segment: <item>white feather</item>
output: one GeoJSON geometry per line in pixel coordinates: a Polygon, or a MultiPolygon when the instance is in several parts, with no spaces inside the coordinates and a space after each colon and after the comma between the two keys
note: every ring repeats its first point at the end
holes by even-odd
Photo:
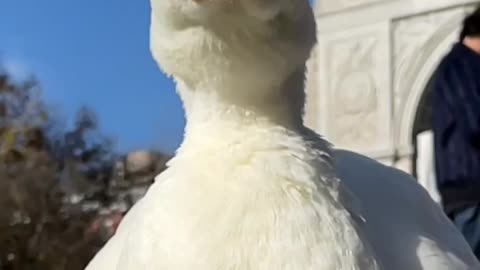
{"type": "Polygon", "coordinates": [[[177,80],[177,89],[184,103],[187,120],[184,142],[164,173],[159,176],[146,195],[126,216],[117,233],[88,266],[87,270],[135,270],[140,269],[163,270],[375,270],[405,270],[440,269],[445,266],[455,270],[479,269],[472,254],[458,233],[420,188],[406,176],[367,160],[349,155],[332,156],[328,143],[302,125],[305,62],[315,41],[315,25],[313,15],[306,0],[289,1],[277,0],[152,0],[151,49],[160,67],[177,80]]]}

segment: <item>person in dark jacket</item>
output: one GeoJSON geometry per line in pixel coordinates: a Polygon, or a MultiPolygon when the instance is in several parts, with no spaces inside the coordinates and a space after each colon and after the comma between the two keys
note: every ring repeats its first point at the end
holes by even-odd
{"type": "Polygon", "coordinates": [[[437,178],[437,183],[445,212],[452,220],[472,247],[476,255],[480,259],[480,8],[465,18],[459,41],[443,59],[437,69],[432,81],[432,99],[433,127],[435,142],[435,163],[437,178]]]}

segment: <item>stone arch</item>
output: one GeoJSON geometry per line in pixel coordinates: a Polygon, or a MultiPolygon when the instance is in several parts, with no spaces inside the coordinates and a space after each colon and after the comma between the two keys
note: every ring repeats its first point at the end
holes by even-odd
{"type": "Polygon", "coordinates": [[[432,104],[431,100],[433,76],[431,76],[423,92],[418,104],[414,120],[411,134],[412,144],[413,149],[412,150],[412,174],[417,178],[417,170],[418,166],[417,161],[418,156],[417,141],[417,136],[421,133],[432,129],[432,104]]]}
{"type": "Polygon", "coordinates": [[[397,143],[399,148],[407,146],[410,147],[410,152],[411,154],[413,143],[413,135],[415,131],[415,122],[422,98],[424,95],[433,74],[441,60],[451,47],[456,39],[457,39],[460,19],[455,17],[455,21],[452,20],[440,27],[441,31],[438,34],[436,38],[430,40],[424,47],[426,53],[430,52],[424,61],[420,63],[418,67],[412,67],[416,70],[416,74],[411,83],[408,84],[410,89],[409,93],[406,97],[403,111],[398,122],[397,143]]]}

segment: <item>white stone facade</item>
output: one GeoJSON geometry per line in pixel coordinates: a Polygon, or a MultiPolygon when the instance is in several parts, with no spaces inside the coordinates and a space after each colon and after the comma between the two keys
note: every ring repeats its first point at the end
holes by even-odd
{"type": "Polygon", "coordinates": [[[307,87],[308,99],[306,111],[306,123],[340,147],[355,150],[389,165],[393,165],[408,172],[412,172],[414,126],[420,101],[431,76],[441,58],[446,54],[457,39],[462,19],[479,3],[471,0],[316,0],[316,14],[318,29],[318,44],[309,63],[308,82],[307,87]]]}

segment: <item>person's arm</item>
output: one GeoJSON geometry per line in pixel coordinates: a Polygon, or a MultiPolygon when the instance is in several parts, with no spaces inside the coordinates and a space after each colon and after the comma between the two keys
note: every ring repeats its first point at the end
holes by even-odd
{"type": "Polygon", "coordinates": [[[468,59],[460,60],[445,67],[444,72],[442,72],[438,85],[441,89],[444,99],[454,114],[457,124],[462,129],[468,140],[477,145],[480,145],[480,91],[479,87],[480,83],[480,76],[479,71],[473,70],[472,66],[467,63],[468,59]]]}

